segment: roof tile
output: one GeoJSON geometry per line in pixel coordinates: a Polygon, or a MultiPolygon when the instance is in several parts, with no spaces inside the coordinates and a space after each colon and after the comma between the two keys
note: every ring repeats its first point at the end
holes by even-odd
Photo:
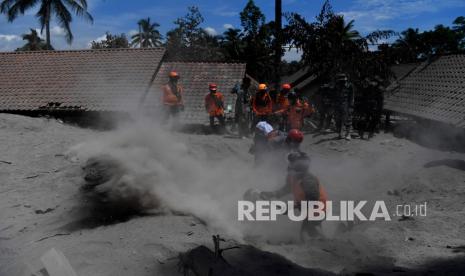
{"type": "Polygon", "coordinates": [[[73,108],[77,106],[87,110],[101,111],[99,110],[129,111],[137,108],[139,96],[143,94],[162,59],[164,52],[164,48],[151,48],[147,49],[118,49],[96,50],[51,51],[17,52],[0,53],[0,110],[36,110],[47,106],[51,102],[60,102],[59,108],[73,108]]]}
{"type": "Polygon", "coordinates": [[[387,92],[386,99],[385,108],[392,111],[438,121],[454,125],[458,127],[465,127],[465,55],[452,55],[441,57],[430,63],[425,63],[417,67],[403,79],[399,83],[392,91],[387,92]]]}

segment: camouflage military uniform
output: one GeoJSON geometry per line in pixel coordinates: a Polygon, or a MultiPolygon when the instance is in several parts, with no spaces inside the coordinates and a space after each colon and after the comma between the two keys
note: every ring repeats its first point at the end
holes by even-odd
{"type": "Polygon", "coordinates": [[[321,101],[320,102],[320,119],[319,128],[320,130],[324,130],[330,128],[334,112],[333,106],[334,90],[329,84],[325,84],[320,87],[319,92],[321,101]]]}
{"type": "Polygon", "coordinates": [[[352,85],[346,80],[342,81],[338,81],[336,85],[336,90],[334,102],[334,107],[336,118],[336,128],[340,138],[345,137],[346,139],[350,139],[350,133],[352,125],[352,115],[354,103],[354,93],[352,85]]]}

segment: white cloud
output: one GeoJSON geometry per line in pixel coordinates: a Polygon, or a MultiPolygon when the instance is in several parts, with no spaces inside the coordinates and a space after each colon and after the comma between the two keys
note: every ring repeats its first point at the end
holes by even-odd
{"type": "Polygon", "coordinates": [[[131,36],[135,35],[139,33],[139,31],[135,30],[131,30],[128,32],[129,36],[131,36]]]}
{"type": "Polygon", "coordinates": [[[406,18],[413,18],[426,13],[435,13],[447,8],[461,7],[465,7],[465,1],[461,0],[443,0],[439,1],[435,0],[356,0],[350,9],[339,13],[349,20],[355,20],[358,27],[361,31],[371,31],[384,27],[388,21],[406,18]]]}
{"type": "Polygon", "coordinates": [[[205,32],[210,35],[213,36],[217,35],[217,31],[212,27],[208,27],[204,28],[205,32]]]}
{"type": "Polygon", "coordinates": [[[94,41],[99,42],[104,41],[102,40],[106,40],[106,34],[105,34],[101,36],[96,38],[94,41]]]}
{"type": "Polygon", "coordinates": [[[17,41],[21,40],[21,37],[17,35],[0,34],[0,41],[9,42],[17,41]]]}
{"type": "Polygon", "coordinates": [[[224,23],[223,28],[227,30],[228,29],[232,29],[235,27],[231,24],[225,24],[224,23]]]}
{"type": "Polygon", "coordinates": [[[98,37],[92,40],[87,43],[87,47],[91,48],[90,47],[92,46],[92,42],[94,41],[96,42],[100,42],[104,40],[106,40],[106,34],[103,35],[98,37]]]}
{"type": "Polygon", "coordinates": [[[21,36],[12,34],[0,34],[0,50],[1,52],[6,51],[12,51],[20,46],[22,42],[22,40],[21,36]]]}
{"type": "Polygon", "coordinates": [[[51,35],[60,36],[64,36],[66,33],[64,29],[65,28],[62,28],[58,26],[55,26],[50,29],[50,30],[51,35]]]}
{"type": "Polygon", "coordinates": [[[297,52],[299,51],[295,48],[291,48],[291,49],[286,50],[284,54],[283,59],[289,62],[292,61],[299,61],[301,59],[302,53],[303,52],[297,52]]]}
{"type": "Polygon", "coordinates": [[[212,10],[212,14],[213,13],[216,15],[224,17],[234,17],[238,16],[239,13],[238,12],[231,9],[227,6],[221,6],[212,10]]]}

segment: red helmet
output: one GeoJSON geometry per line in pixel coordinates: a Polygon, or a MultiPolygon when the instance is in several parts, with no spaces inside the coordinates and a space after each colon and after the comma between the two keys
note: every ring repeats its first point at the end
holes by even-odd
{"type": "Polygon", "coordinates": [[[282,85],[282,90],[290,90],[291,89],[291,85],[288,83],[286,83],[282,85]]]}
{"type": "Polygon", "coordinates": [[[170,71],[169,73],[169,77],[172,78],[179,78],[179,74],[175,71],[170,71]]]}
{"type": "Polygon", "coordinates": [[[214,83],[210,83],[209,85],[209,89],[212,91],[216,91],[217,89],[217,85],[214,83]]]}
{"type": "Polygon", "coordinates": [[[291,129],[288,133],[287,139],[291,142],[300,143],[303,141],[304,135],[300,130],[296,129],[291,129]]]}
{"type": "Polygon", "coordinates": [[[263,83],[260,83],[258,87],[258,90],[266,90],[267,89],[267,85],[263,83]]]}

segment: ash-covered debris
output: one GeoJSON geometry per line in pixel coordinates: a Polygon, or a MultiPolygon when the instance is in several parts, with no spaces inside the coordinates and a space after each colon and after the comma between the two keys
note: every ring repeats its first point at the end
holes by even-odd
{"type": "Polygon", "coordinates": [[[86,162],[83,168],[85,184],[81,187],[84,195],[95,203],[99,204],[106,209],[117,211],[122,211],[126,213],[134,212],[134,213],[158,207],[158,201],[155,195],[150,192],[150,187],[145,185],[132,174],[129,168],[112,156],[103,154],[99,156],[89,158],[86,162]]]}
{"type": "Polygon", "coordinates": [[[260,250],[254,246],[241,244],[226,248],[220,249],[220,242],[225,240],[219,237],[219,235],[213,235],[214,251],[205,246],[199,246],[179,255],[179,270],[186,275],[190,275],[191,271],[194,275],[201,276],[214,276],[218,275],[225,276],[255,276],[292,275],[297,276],[302,275],[327,276],[336,274],[324,270],[302,267],[277,254],[260,250]]]}

